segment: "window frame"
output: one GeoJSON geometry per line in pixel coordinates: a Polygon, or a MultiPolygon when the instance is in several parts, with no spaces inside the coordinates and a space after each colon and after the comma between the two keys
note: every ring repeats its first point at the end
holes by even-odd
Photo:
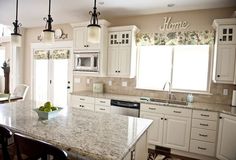
{"type": "MultiPolygon", "coordinates": [[[[210,92],[211,85],[212,81],[211,80],[213,69],[213,62],[214,58],[213,53],[213,45],[210,45],[209,43],[209,51],[208,68],[207,84],[207,88],[206,91],[191,90],[177,89],[171,89],[172,92],[187,93],[201,94],[206,95],[213,95],[210,92]]],[[[140,63],[140,47],[142,47],[143,46],[138,46],[137,49],[137,61],[136,80],[136,84],[135,88],[138,89],[146,90],[159,91],[165,91],[163,90],[153,89],[149,89],[143,88],[139,86],[137,86],[138,83],[140,63]]],[[[171,83],[172,85],[173,77],[173,71],[174,53],[174,44],[172,47],[172,55],[171,72],[171,83]]]]}

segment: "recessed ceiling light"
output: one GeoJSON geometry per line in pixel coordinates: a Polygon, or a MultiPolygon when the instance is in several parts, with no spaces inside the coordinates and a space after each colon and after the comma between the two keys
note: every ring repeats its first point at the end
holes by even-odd
{"type": "Polygon", "coordinates": [[[174,7],[176,5],[174,4],[169,4],[166,6],[170,7],[174,7]]]}

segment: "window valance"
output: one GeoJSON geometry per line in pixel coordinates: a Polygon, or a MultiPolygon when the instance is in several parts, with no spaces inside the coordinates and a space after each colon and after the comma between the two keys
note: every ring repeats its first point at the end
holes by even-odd
{"type": "Polygon", "coordinates": [[[58,49],[54,50],[35,50],[34,53],[34,59],[69,59],[70,57],[70,50],[66,49],[58,49]]]}
{"type": "Polygon", "coordinates": [[[138,46],[153,45],[199,45],[214,44],[214,40],[215,32],[212,30],[207,30],[203,31],[193,31],[179,32],[159,33],[138,33],[136,36],[136,41],[138,46]]]}

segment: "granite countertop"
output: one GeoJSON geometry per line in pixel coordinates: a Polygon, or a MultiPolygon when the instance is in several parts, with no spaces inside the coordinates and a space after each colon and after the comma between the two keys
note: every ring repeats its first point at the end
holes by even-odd
{"type": "Polygon", "coordinates": [[[19,102],[16,102],[0,105],[0,124],[4,125],[17,132],[31,136],[37,139],[46,141],[63,149],[71,155],[78,158],[85,157],[90,160],[122,160],[148,128],[153,121],[150,120],[119,115],[115,115],[104,113],[99,113],[77,109],[72,107],[64,108],[57,117],[49,120],[39,120],[36,112],[31,109],[35,108],[39,105],[32,101],[23,101],[19,102]]]}
{"type": "MultiPolygon", "coordinates": [[[[182,105],[170,104],[167,106],[174,107],[178,107],[192,109],[200,110],[211,111],[228,114],[231,115],[236,116],[236,107],[232,107],[229,105],[219,104],[207,103],[203,103],[196,102],[186,105],[182,105]]],[[[79,92],[74,92],[70,94],[74,95],[85,96],[98,98],[115,99],[120,100],[124,100],[136,102],[152,104],[157,105],[165,105],[167,104],[154,102],[140,100],[140,97],[138,96],[123,95],[108,93],[94,93],[91,91],[81,91],[79,92]]]]}

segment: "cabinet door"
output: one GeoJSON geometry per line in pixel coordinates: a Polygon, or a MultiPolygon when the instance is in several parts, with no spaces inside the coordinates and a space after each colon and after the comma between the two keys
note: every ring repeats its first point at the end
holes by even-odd
{"type": "Polygon", "coordinates": [[[125,77],[129,76],[130,72],[131,58],[131,50],[129,46],[119,46],[119,60],[118,64],[119,62],[118,67],[119,65],[118,72],[120,77],[125,77]]]}
{"type": "Polygon", "coordinates": [[[191,119],[189,118],[177,117],[173,116],[165,115],[164,126],[164,131],[163,136],[164,134],[163,141],[163,145],[167,147],[185,151],[188,151],[189,149],[190,137],[190,125],[191,119]]]}
{"type": "Polygon", "coordinates": [[[84,27],[77,27],[79,28],[75,28],[74,31],[73,37],[74,43],[74,50],[79,50],[87,48],[85,47],[85,43],[84,39],[86,39],[86,34],[84,30],[84,27]]]}
{"type": "Polygon", "coordinates": [[[232,83],[232,85],[234,81],[235,65],[235,59],[236,49],[235,45],[219,45],[217,49],[217,54],[216,71],[215,79],[218,81],[226,82],[227,83],[232,83]]]}
{"type": "Polygon", "coordinates": [[[118,46],[119,42],[119,32],[110,32],[109,35],[109,46],[118,46]]]}
{"type": "Polygon", "coordinates": [[[75,28],[74,31],[74,49],[77,50],[98,50],[99,48],[99,44],[93,43],[89,43],[87,40],[87,27],[77,27],[79,28],[75,28]]]}
{"type": "Polygon", "coordinates": [[[236,158],[236,117],[222,114],[222,118],[220,121],[218,138],[217,153],[217,158],[219,158],[221,160],[235,160],[236,158]]]}
{"type": "Polygon", "coordinates": [[[153,120],[153,122],[148,130],[148,143],[151,144],[158,145],[162,145],[163,129],[163,120],[164,116],[163,114],[151,113],[145,112],[141,112],[140,117],[149,119],[153,120]]]}
{"type": "Polygon", "coordinates": [[[219,34],[219,38],[218,40],[219,44],[236,44],[236,25],[220,25],[218,29],[219,34]]]}
{"type": "Polygon", "coordinates": [[[119,52],[118,47],[109,47],[108,52],[108,75],[115,76],[118,74],[118,66],[119,56],[119,52]]]}
{"type": "Polygon", "coordinates": [[[119,42],[120,46],[130,46],[131,44],[131,32],[129,31],[122,31],[124,32],[120,32],[119,42]]]}

